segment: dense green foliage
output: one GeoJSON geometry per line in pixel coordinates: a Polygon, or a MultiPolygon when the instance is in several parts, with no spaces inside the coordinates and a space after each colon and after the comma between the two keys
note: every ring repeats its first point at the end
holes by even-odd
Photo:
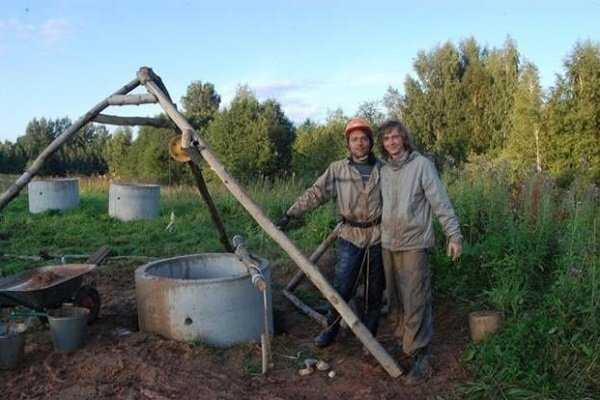
{"type": "Polygon", "coordinates": [[[436,284],[439,291],[461,300],[468,310],[494,309],[504,312],[505,327],[494,337],[480,345],[471,344],[463,356],[473,375],[473,381],[465,389],[465,396],[472,398],[557,399],[596,398],[600,393],[597,377],[600,373],[598,332],[600,313],[600,192],[597,187],[582,184],[577,180],[567,189],[560,189],[545,174],[532,174],[524,180],[512,184],[507,164],[481,161],[459,172],[447,173],[449,191],[459,216],[467,245],[459,264],[455,266],[444,256],[441,243],[434,257],[436,284]]]}
{"type": "MultiPolygon", "coordinates": [[[[537,67],[520,54],[514,41],[508,38],[500,49],[479,45],[474,38],[468,38],[456,45],[448,42],[427,51],[419,52],[414,61],[414,75],[406,76],[403,91],[391,86],[380,101],[367,101],[359,105],[356,114],[368,120],[376,129],[386,117],[400,118],[412,130],[418,146],[435,157],[438,165],[457,166],[481,156],[509,161],[512,175],[517,178],[533,170],[550,172],[564,188],[577,176],[598,184],[600,177],[600,45],[589,41],[576,44],[565,60],[563,74],[557,74],[555,85],[545,90],[541,87],[537,67]],[[381,111],[382,103],[387,115],[381,111]]],[[[314,177],[331,161],[344,156],[343,127],[348,118],[340,109],[322,123],[307,120],[295,128],[284,113],[280,104],[274,100],[259,101],[248,87],[242,85],[229,105],[220,110],[221,98],[210,82],[193,81],[181,99],[184,113],[191,123],[208,141],[233,174],[243,180],[294,174],[314,177]]],[[[189,181],[189,173],[183,166],[170,164],[166,146],[170,138],[178,133],[174,130],[145,127],[136,132],[118,129],[110,136],[102,126],[89,125],[46,163],[41,173],[49,175],[109,173],[114,176],[138,178],[166,183],[189,181]]],[[[14,143],[0,143],[0,173],[17,173],[71,123],[68,119],[47,120],[43,118],[30,121],[24,135],[14,143]]]]}
{"type": "Polygon", "coordinates": [[[327,165],[334,161],[344,157],[347,152],[345,139],[343,133],[347,120],[340,111],[331,115],[325,124],[317,124],[311,121],[307,121],[300,126],[297,131],[297,136],[293,146],[293,155],[292,166],[295,173],[302,177],[313,178],[322,173],[327,165]]]}
{"type": "Polygon", "coordinates": [[[229,168],[231,173],[243,179],[255,178],[262,176],[275,176],[288,170],[291,160],[291,150],[295,135],[294,127],[283,112],[279,103],[273,100],[268,100],[262,103],[257,100],[253,93],[245,87],[241,87],[229,107],[218,114],[210,125],[207,132],[207,140],[215,151],[229,168]]]}
{"type": "MultiPolygon", "coordinates": [[[[108,166],[103,154],[103,149],[110,137],[106,128],[98,125],[88,124],[81,129],[79,133],[70,140],[48,159],[39,172],[44,175],[89,174],[106,173],[108,166]]],[[[15,144],[8,142],[0,145],[0,173],[10,173],[21,172],[32,161],[58,136],[65,130],[71,126],[71,121],[67,118],[53,120],[44,118],[38,119],[34,118],[27,126],[25,135],[18,138],[15,144]]]]}

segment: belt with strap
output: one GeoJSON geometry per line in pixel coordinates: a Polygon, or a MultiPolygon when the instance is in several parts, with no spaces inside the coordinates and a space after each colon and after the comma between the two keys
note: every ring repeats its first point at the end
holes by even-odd
{"type": "Polygon", "coordinates": [[[342,222],[349,225],[353,227],[361,228],[366,229],[364,228],[369,228],[380,224],[382,219],[381,215],[375,219],[371,221],[363,222],[352,221],[342,217],[342,222]]]}

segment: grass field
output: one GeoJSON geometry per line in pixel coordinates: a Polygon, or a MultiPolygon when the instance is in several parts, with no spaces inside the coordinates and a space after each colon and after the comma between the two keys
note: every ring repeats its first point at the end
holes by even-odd
{"type": "MultiPolygon", "coordinates": [[[[600,398],[600,337],[598,333],[600,314],[600,196],[598,188],[575,184],[568,190],[558,189],[551,180],[539,174],[516,184],[496,165],[480,166],[446,174],[450,194],[461,221],[465,242],[464,254],[458,266],[453,264],[443,255],[443,236],[438,234],[438,244],[431,259],[434,271],[435,296],[452,299],[467,311],[490,308],[502,311],[505,316],[505,327],[496,335],[481,345],[470,345],[463,355],[463,362],[472,373],[473,380],[462,385],[460,397],[478,398],[537,399],[600,398]]],[[[8,238],[0,243],[2,253],[36,255],[43,251],[56,255],[89,253],[103,245],[110,245],[114,255],[161,257],[222,250],[205,205],[192,187],[163,188],[160,219],[123,223],[107,217],[108,182],[99,178],[81,181],[81,205],[77,210],[32,215],[28,214],[26,196],[22,195],[3,210],[1,232],[8,238]],[[171,233],[165,231],[172,211],[175,215],[175,231],[171,233]]],[[[242,208],[222,187],[215,185],[210,189],[230,235],[240,233],[246,237],[250,250],[267,258],[285,273],[294,269],[290,261],[250,218],[242,208]]],[[[274,182],[256,182],[248,191],[275,221],[306,186],[301,182],[286,180],[274,182]]],[[[290,238],[308,253],[324,238],[335,223],[333,208],[327,205],[307,216],[302,223],[296,223],[289,231],[290,238]]],[[[41,263],[6,258],[0,259],[3,276],[41,263]]]]}
{"type": "MultiPolygon", "coordinates": [[[[35,215],[28,213],[26,195],[22,194],[7,207],[3,214],[2,231],[10,237],[9,241],[2,243],[2,252],[11,254],[34,255],[44,252],[55,255],[90,253],[102,245],[109,245],[116,256],[152,256],[161,257],[202,252],[221,251],[222,248],[206,207],[196,190],[186,186],[162,188],[161,199],[161,212],[159,218],[149,221],[121,222],[108,217],[108,182],[100,179],[82,179],[80,183],[81,203],[78,209],[61,212],[49,212],[35,215]],[[175,230],[169,234],[165,229],[170,220],[171,213],[175,213],[175,230]]],[[[275,262],[279,260],[283,253],[262,231],[236,201],[218,186],[212,193],[229,235],[243,234],[251,248],[275,262]]],[[[302,189],[301,184],[291,181],[272,184],[265,182],[255,185],[251,190],[251,194],[265,209],[273,219],[278,218],[292,202],[294,198],[302,189]]],[[[325,207],[307,217],[302,230],[294,230],[289,234],[302,248],[311,249],[329,233],[329,227],[336,220],[331,207],[325,207]]],[[[5,275],[33,265],[30,261],[14,260],[3,260],[1,272],[5,275]]]]}

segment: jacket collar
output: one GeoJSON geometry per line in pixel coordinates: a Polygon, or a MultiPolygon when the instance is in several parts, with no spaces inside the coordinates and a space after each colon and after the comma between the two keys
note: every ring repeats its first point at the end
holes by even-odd
{"type": "MultiPolygon", "coordinates": [[[[374,152],[370,152],[366,161],[369,165],[373,165],[374,166],[378,164],[379,163],[379,159],[372,153],[374,152]]],[[[349,164],[353,162],[351,155],[348,155],[345,162],[349,164]]]]}
{"type": "Polygon", "coordinates": [[[414,150],[400,160],[392,160],[388,158],[387,157],[385,161],[388,166],[389,166],[394,170],[398,170],[400,169],[413,160],[419,156],[421,154],[417,151],[414,150]]]}

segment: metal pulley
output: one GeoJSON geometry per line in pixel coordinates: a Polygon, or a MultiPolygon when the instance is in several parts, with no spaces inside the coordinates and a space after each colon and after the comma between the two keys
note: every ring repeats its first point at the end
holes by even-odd
{"type": "Polygon", "coordinates": [[[189,162],[191,159],[184,150],[181,146],[182,141],[182,137],[183,136],[179,135],[174,137],[170,140],[169,147],[169,152],[171,156],[175,161],[182,162],[189,162]]]}

